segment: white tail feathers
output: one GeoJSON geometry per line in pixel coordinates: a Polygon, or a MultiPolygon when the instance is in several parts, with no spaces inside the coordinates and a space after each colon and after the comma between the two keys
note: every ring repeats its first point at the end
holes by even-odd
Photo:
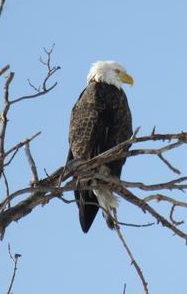
{"type": "MultiPolygon", "coordinates": [[[[116,215],[116,210],[118,206],[118,199],[110,190],[106,189],[94,189],[93,192],[97,198],[99,204],[103,210],[103,215],[106,220],[107,224],[109,227],[109,228],[113,229],[115,225],[114,218],[116,217],[112,216],[112,213],[116,215]]],[[[110,177],[111,177],[110,170],[111,169],[105,165],[99,167],[99,171],[98,171],[101,176],[110,177]]]]}
{"type": "Polygon", "coordinates": [[[93,191],[96,196],[100,206],[103,208],[103,215],[105,218],[108,226],[112,229],[114,228],[114,223],[113,218],[111,213],[112,211],[117,209],[118,205],[118,200],[116,196],[109,190],[103,189],[94,189],[93,191]]]}

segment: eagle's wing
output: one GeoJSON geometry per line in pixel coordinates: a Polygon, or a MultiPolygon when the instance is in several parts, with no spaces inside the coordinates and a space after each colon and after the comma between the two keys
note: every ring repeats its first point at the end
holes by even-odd
{"type": "MultiPolygon", "coordinates": [[[[98,141],[99,134],[105,132],[104,127],[100,125],[99,117],[103,107],[102,104],[96,101],[95,96],[96,94],[92,86],[86,88],[82,93],[79,98],[72,110],[70,123],[69,136],[70,149],[68,161],[72,159],[78,159],[87,160],[97,155],[99,150],[98,141]]],[[[79,209],[79,217],[81,226],[83,231],[86,232],[88,231],[97,213],[99,208],[97,199],[93,191],[89,190],[76,190],[74,193],[79,209]]]]}
{"type": "Polygon", "coordinates": [[[69,140],[70,146],[72,152],[73,158],[78,158],[87,160],[91,158],[97,154],[97,150],[98,138],[100,137],[100,133],[105,131],[105,126],[102,126],[100,118],[100,115],[103,109],[102,101],[98,101],[98,99],[95,99],[96,93],[92,87],[87,87],[82,93],[76,104],[74,106],[72,110],[70,122],[69,136],[69,140]]]}

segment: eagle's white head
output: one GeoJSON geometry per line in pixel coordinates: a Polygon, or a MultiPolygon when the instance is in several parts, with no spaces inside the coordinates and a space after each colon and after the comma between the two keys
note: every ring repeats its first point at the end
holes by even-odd
{"type": "Polygon", "coordinates": [[[127,83],[128,84],[133,85],[133,78],[129,75],[127,73],[125,69],[119,64],[114,61],[97,61],[96,63],[92,64],[92,66],[87,77],[87,83],[89,84],[90,81],[102,82],[116,86],[119,90],[121,88],[123,83],[127,83]]]}

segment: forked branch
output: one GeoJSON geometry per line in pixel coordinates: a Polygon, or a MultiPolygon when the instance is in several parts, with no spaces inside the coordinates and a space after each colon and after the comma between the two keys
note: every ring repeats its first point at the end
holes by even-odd
{"type": "Polygon", "coordinates": [[[10,102],[12,104],[17,103],[24,100],[30,99],[37,98],[41,96],[45,95],[52,90],[57,86],[57,82],[56,82],[50,86],[47,85],[47,84],[52,76],[60,69],[60,66],[52,66],[51,63],[52,62],[51,60],[54,47],[54,43],[52,47],[50,50],[48,50],[44,48],[44,51],[47,57],[45,62],[40,56],[40,62],[46,69],[46,73],[39,87],[35,86],[28,78],[28,82],[30,86],[34,91],[34,93],[27,95],[22,96],[15,99],[10,102]]]}

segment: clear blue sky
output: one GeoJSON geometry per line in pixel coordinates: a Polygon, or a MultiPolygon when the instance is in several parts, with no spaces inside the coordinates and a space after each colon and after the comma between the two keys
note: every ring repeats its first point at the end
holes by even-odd
{"type": "MultiPolygon", "coordinates": [[[[133,88],[125,87],[133,117],[134,128],[141,126],[141,134],[149,134],[155,125],[158,132],[175,132],[186,131],[186,111],[187,85],[186,81],[187,57],[187,40],[186,36],[187,20],[187,0],[127,1],[123,0],[109,1],[104,0],[86,1],[42,1],[7,1],[0,24],[0,67],[8,63],[16,74],[11,89],[11,99],[31,92],[26,80],[30,78],[33,83],[39,84],[44,71],[38,61],[44,46],[48,48],[54,43],[56,44],[52,61],[63,68],[55,75],[59,85],[49,94],[36,100],[22,102],[14,106],[9,115],[10,120],[6,144],[8,148],[38,131],[43,133],[32,143],[31,148],[36,161],[40,177],[44,177],[44,168],[50,173],[65,162],[68,148],[68,127],[71,108],[86,84],[86,75],[92,62],[102,59],[113,59],[124,65],[129,73],[134,77],[135,83],[133,88]]],[[[123,294],[123,283],[127,284],[126,294],[143,293],[139,279],[116,235],[107,228],[101,214],[98,215],[89,233],[85,236],[79,227],[77,208],[74,204],[68,206],[56,200],[43,208],[37,208],[28,216],[8,228],[4,241],[0,245],[0,293],[6,293],[7,287],[12,270],[12,263],[8,256],[8,243],[10,243],[13,252],[22,254],[18,267],[16,279],[13,290],[14,294],[22,293],[33,294],[39,293],[52,294],[94,293],[123,294]]],[[[150,294],[167,293],[174,294],[178,293],[183,294],[187,293],[186,275],[187,249],[183,240],[158,225],[150,228],[139,229],[123,227],[124,234],[149,284],[150,294]]],[[[159,160],[144,157],[139,159],[129,159],[122,175],[123,179],[131,181],[141,181],[152,183],[168,180],[175,177],[159,160]]],[[[21,150],[8,172],[11,191],[26,186],[30,179],[30,174],[24,154],[21,150]]],[[[119,214],[122,221],[142,223],[152,221],[151,217],[142,213],[127,203],[121,202],[119,214]]],[[[186,156],[186,149],[182,148],[168,155],[172,162],[185,174],[187,165],[186,156]]],[[[183,219],[187,212],[183,211],[176,216],[183,219]]],[[[160,212],[167,213],[168,207],[164,205],[160,212]]],[[[182,199],[186,199],[186,194],[181,194],[182,199]]],[[[72,197],[72,193],[66,196],[72,197]]]]}

